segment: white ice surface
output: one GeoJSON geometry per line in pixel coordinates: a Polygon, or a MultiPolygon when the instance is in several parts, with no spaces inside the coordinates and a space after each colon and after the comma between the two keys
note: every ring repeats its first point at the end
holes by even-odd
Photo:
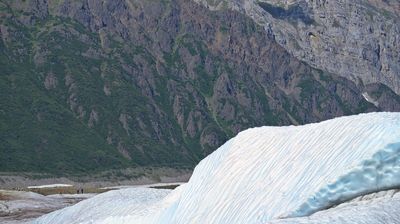
{"type": "Polygon", "coordinates": [[[153,204],[160,201],[172,191],[170,190],[166,190],[143,188],[126,188],[128,189],[115,190],[100,194],[89,199],[80,202],[73,206],[56,211],[41,217],[31,223],[37,223],[60,224],[64,223],[73,224],[88,224],[105,222],[106,223],[124,223],[128,219],[132,223],[141,223],[134,219],[130,218],[134,215],[139,218],[145,214],[150,214],[160,208],[156,206],[153,208],[153,204]],[[112,220],[109,222],[106,220],[112,220]]]}
{"type": "Polygon", "coordinates": [[[91,204],[80,203],[55,215],[44,216],[36,223],[65,223],[65,220],[80,220],[84,223],[180,223],[264,223],[279,218],[306,216],[340,202],[371,192],[400,186],[400,113],[371,113],[354,116],[343,117],[319,123],[301,126],[253,128],[240,133],[202,161],[196,168],[189,182],[179,187],[162,200],[155,202],[162,197],[151,196],[154,192],[140,196],[130,196],[138,193],[127,191],[123,203],[119,203],[120,197],[113,195],[103,201],[95,199],[101,195],[88,200],[91,204]],[[110,207],[114,208],[119,212],[110,212],[110,207]],[[83,215],[82,211],[89,212],[90,216],[83,215]],[[147,197],[151,197],[155,200],[148,201],[147,197]],[[57,216],[57,220],[48,219],[57,216]],[[138,201],[136,197],[144,197],[138,201]],[[121,209],[129,205],[129,209],[121,209]],[[90,218],[98,221],[91,222],[90,218]]]}
{"type": "Polygon", "coordinates": [[[45,196],[32,192],[16,191],[0,190],[0,223],[18,223],[18,224],[26,222],[33,219],[41,214],[45,214],[51,211],[57,210],[75,203],[81,200],[94,196],[93,194],[81,194],[77,195],[61,194],[45,196]]]}
{"type": "Polygon", "coordinates": [[[50,184],[52,185],[47,185],[33,186],[29,186],[26,188],[31,189],[35,189],[50,188],[66,187],[73,187],[73,185],[67,184],[50,184]]]}
{"type": "Polygon", "coordinates": [[[365,196],[360,199],[360,197],[355,200],[341,204],[336,207],[318,212],[310,216],[304,217],[275,220],[267,223],[270,224],[396,224],[400,223],[400,194],[391,190],[389,191],[384,191],[365,196]]]}
{"type": "Polygon", "coordinates": [[[0,195],[5,196],[9,200],[0,200],[0,214],[11,214],[27,208],[44,207],[44,208],[51,207],[56,207],[56,203],[55,200],[39,194],[31,192],[16,191],[12,191],[0,190],[0,195]]]}
{"type": "Polygon", "coordinates": [[[400,113],[372,113],[355,116],[343,117],[315,124],[293,127],[266,127],[249,129],[241,133],[205,159],[196,168],[192,177],[183,191],[178,205],[165,223],[264,223],[269,220],[280,217],[305,216],[343,200],[383,188],[388,188],[400,185],[400,113]]]}

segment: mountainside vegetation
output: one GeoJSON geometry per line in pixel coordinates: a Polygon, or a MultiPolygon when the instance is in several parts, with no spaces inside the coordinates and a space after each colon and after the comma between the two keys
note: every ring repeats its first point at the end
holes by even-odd
{"type": "Polygon", "coordinates": [[[246,128],[265,125],[295,125],[318,121],[344,115],[383,110],[392,111],[399,110],[400,97],[384,85],[355,83],[343,77],[316,69],[296,59],[277,43],[274,38],[249,18],[237,12],[225,10],[213,12],[195,2],[182,0],[149,1],[145,0],[60,0],[56,1],[0,0],[0,171],[13,172],[43,172],[58,175],[70,175],[131,167],[158,167],[191,168],[228,139],[246,128]],[[367,101],[363,96],[365,92],[381,103],[375,104],[367,101]]]}

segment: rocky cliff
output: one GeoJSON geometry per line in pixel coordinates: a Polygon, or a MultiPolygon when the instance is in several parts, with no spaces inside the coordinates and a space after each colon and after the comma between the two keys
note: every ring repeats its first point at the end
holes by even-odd
{"type": "MultiPolygon", "coordinates": [[[[11,1],[1,0],[0,5],[0,69],[1,73],[0,118],[0,171],[32,171],[56,173],[69,173],[92,172],[103,169],[145,166],[191,167],[239,131],[253,126],[301,124],[323,120],[343,115],[372,111],[400,111],[400,97],[384,84],[356,81],[352,78],[335,72],[340,69],[330,69],[339,64],[332,59],[332,67],[315,68],[288,46],[294,42],[283,44],[284,36],[278,36],[277,25],[271,26],[271,33],[241,12],[228,10],[211,11],[206,7],[193,1],[180,0],[162,1],[128,0],[107,0],[11,1]]],[[[329,61],[329,57],[318,60],[329,61]]]]}
{"type": "Polygon", "coordinates": [[[250,16],[259,24],[265,27],[266,31],[272,33],[275,37],[277,42],[297,58],[315,67],[343,76],[356,82],[361,81],[365,84],[376,83],[383,83],[399,94],[400,92],[400,56],[399,52],[400,46],[400,3],[394,0],[384,1],[367,0],[369,1],[351,0],[342,1],[308,0],[295,1],[291,0],[221,0],[217,1],[203,0],[194,0],[202,3],[215,10],[222,9],[234,9],[250,16]]]}

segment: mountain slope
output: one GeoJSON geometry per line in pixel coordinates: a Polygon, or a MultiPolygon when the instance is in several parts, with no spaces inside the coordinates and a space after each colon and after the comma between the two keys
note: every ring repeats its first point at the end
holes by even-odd
{"type": "MultiPolygon", "coordinates": [[[[123,212],[113,207],[109,209],[105,208],[95,211],[96,214],[110,214],[97,219],[99,223],[243,223],[266,223],[273,220],[290,218],[308,216],[314,213],[337,205],[362,195],[398,187],[400,183],[400,168],[399,164],[400,146],[400,113],[370,113],[360,115],[337,118],[319,123],[298,126],[254,128],[241,132],[199,163],[196,167],[190,181],[174,190],[166,198],[158,197],[159,202],[154,202],[153,197],[138,203],[123,212]]],[[[36,223],[59,223],[80,218],[83,204],[83,203],[38,218],[36,223]]],[[[392,208],[388,203],[377,211],[397,211],[397,200],[392,208]]],[[[93,200],[85,202],[86,205],[97,205],[94,197],[93,200]]],[[[396,214],[388,217],[387,223],[395,223],[390,218],[397,218],[396,214]]],[[[87,216],[92,221],[96,221],[96,215],[87,216]]],[[[88,222],[89,219],[79,219],[83,223],[88,222]]],[[[364,216],[362,220],[372,224],[364,216]]],[[[336,213],[328,213],[328,218],[336,213]]]]}
{"type": "Polygon", "coordinates": [[[242,14],[232,11],[211,12],[206,8],[191,1],[175,0],[171,1],[107,0],[100,3],[91,0],[33,1],[11,1],[1,0],[0,5],[1,88],[0,145],[0,171],[31,171],[58,174],[75,174],[135,166],[164,166],[182,168],[191,167],[239,131],[255,126],[301,124],[362,112],[387,110],[394,111],[400,110],[400,97],[383,84],[363,85],[321,70],[315,69],[293,57],[259,26],[242,14]]]}
{"type": "Polygon", "coordinates": [[[370,0],[362,1],[358,0],[334,1],[317,0],[313,1],[302,0],[298,1],[286,0],[194,0],[204,4],[213,9],[224,9],[228,8],[236,10],[250,16],[256,22],[265,27],[266,31],[274,35],[278,43],[297,58],[315,67],[343,76],[356,82],[361,81],[365,84],[376,83],[382,83],[388,86],[398,94],[400,93],[400,69],[399,64],[400,54],[399,50],[400,42],[399,36],[400,30],[400,4],[397,0],[380,1],[370,0]]]}

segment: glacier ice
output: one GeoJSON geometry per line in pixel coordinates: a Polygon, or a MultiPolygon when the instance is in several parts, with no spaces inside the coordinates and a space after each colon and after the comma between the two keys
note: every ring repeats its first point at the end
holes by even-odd
{"type": "Polygon", "coordinates": [[[397,189],[396,191],[391,190],[387,191],[383,191],[360,197],[355,200],[341,204],[335,207],[315,213],[311,216],[294,218],[271,220],[268,224],[379,224],[395,224],[400,223],[400,194],[397,189]]]}
{"type": "Polygon", "coordinates": [[[62,224],[66,223],[71,224],[116,223],[142,223],[131,217],[133,216],[139,217],[153,212],[160,209],[155,203],[166,197],[171,190],[163,190],[147,188],[128,188],[124,189],[110,191],[80,202],[72,206],[45,215],[33,221],[32,224],[40,224],[44,223],[53,224],[62,224]]]}
{"type": "Polygon", "coordinates": [[[47,185],[33,186],[29,186],[26,188],[31,189],[35,189],[50,188],[54,188],[69,187],[73,187],[73,185],[67,184],[49,184],[51,185],[47,185]]]}
{"type": "MultiPolygon", "coordinates": [[[[240,133],[199,163],[188,183],[171,192],[168,196],[156,202],[146,203],[129,210],[123,219],[117,215],[103,219],[102,223],[246,223],[266,223],[272,220],[305,216],[364,194],[400,186],[400,113],[371,113],[337,118],[319,123],[300,126],[251,128],[240,133]]],[[[56,215],[62,216],[77,209],[82,202],[56,215]]],[[[51,215],[41,217],[37,223],[63,223],[61,222],[46,222],[51,215]]]]}

